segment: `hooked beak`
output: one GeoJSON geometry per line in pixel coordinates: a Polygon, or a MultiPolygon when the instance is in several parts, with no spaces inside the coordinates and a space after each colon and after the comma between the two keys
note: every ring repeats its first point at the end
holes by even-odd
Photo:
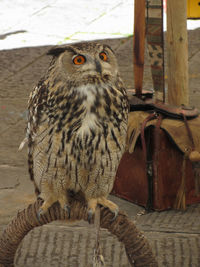
{"type": "Polygon", "coordinates": [[[98,72],[100,73],[98,74],[102,74],[102,69],[101,65],[98,60],[95,60],[96,70],[98,72]]]}

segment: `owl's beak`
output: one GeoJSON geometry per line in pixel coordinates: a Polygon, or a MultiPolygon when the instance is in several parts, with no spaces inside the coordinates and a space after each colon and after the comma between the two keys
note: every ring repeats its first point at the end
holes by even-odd
{"type": "Polygon", "coordinates": [[[102,69],[101,65],[98,60],[95,60],[96,70],[98,72],[101,74],[102,74],[102,69]]]}

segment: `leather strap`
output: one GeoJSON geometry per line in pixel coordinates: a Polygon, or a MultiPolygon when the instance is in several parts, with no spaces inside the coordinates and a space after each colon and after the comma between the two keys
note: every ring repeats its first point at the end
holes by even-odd
{"type": "Polygon", "coordinates": [[[186,127],[187,133],[192,145],[191,144],[192,150],[195,150],[195,146],[194,141],[191,130],[188,123],[187,119],[184,113],[185,112],[182,113],[184,121],[186,127]]]}
{"type": "Polygon", "coordinates": [[[147,156],[146,142],[145,139],[145,130],[147,122],[153,119],[157,118],[157,114],[155,113],[151,113],[143,122],[141,128],[141,136],[142,148],[145,162],[146,162],[147,156]]]}
{"type": "Polygon", "coordinates": [[[141,100],[136,102],[134,98],[133,97],[129,99],[130,107],[130,111],[154,111],[157,113],[162,114],[168,117],[168,118],[183,119],[183,114],[187,119],[191,119],[196,117],[199,115],[199,111],[195,108],[186,107],[184,106],[178,107],[171,105],[159,103],[145,103],[145,102],[141,100]]]}
{"type": "MultiPolygon", "coordinates": [[[[159,158],[160,140],[160,128],[162,121],[163,117],[160,113],[158,116],[157,122],[155,126],[154,137],[154,149],[153,166],[153,170],[154,188],[155,192],[157,192],[159,191],[158,184],[158,178],[159,180],[158,173],[158,164],[159,158]]],[[[160,199],[158,199],[159,194],[155,194],[155,202],[158,203],[160,202],[160,199]]]]}
{"type": "Polygon", "coordinates": [[[147,151],[147,147],[145,137],[145,132],[146,124],[151,120],[157,118],[157,114],[155,113],[151,113],[143,122],[141,128],[141,138],[143,154],[144,158],[145,166],[146,170],[145,170],[147,182],[148,182],[148,197],[146,205],[146,210],[151,210],[153,205],[153,174],[152,159],[152,155],[151,151],[147,151]],[[148,155],[148,152],[151,153],[151,155],[148,155]]]}

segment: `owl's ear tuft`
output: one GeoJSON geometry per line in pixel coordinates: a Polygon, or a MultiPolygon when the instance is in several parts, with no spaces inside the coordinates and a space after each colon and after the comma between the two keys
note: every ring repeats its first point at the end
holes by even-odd
{"type": "Polygon", "coordinates": [[[52,47],[47,53],[47,55],[58,56],[62,53],[66,51],[66,47],[58,46],[54,46],[56,47],[52,47]]]}
{"type": "Polygon", "coordinates": [[[115,53],[111,47],[112,46],[106,45],[108,44],[103,44],[103,47],[106,51],[106,48],[112,51],[112,52],[115,56],[115,53]]]}

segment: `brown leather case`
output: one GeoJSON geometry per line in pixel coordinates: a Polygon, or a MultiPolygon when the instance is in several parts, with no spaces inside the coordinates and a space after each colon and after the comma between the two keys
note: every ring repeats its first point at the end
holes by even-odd
{"type": "MultiPolygon", "coordinates": [[[[158,129],[154,126],[150,125],[145,130],[145,138],[147,149],[147,162],[145,159],[141,139],[141,135],[139,135],[136,142],[132,153],[126,152],[123,156],[118,169],[114,186],[112,193],[115,195],[150,209],[158,210],[159,211],[173,208],[175,203],[178,191],[180,187],[183,175],[183,167],[184,153],[180,150],[171,136],[162,128],[158,129]],[[156,129],[158,130],[157,135],[159,138],[159,147],[156,143],[155,134],[156,129]]],[[[186,159],[185,172],[185,190],[186,204],[190,204],[200,202],[200,195],[195,195],[195,182],[194,171],[192,163],[189,159],[186,159]]],[[[180,131],[180,135],[184,131],[180,131]]]]}

